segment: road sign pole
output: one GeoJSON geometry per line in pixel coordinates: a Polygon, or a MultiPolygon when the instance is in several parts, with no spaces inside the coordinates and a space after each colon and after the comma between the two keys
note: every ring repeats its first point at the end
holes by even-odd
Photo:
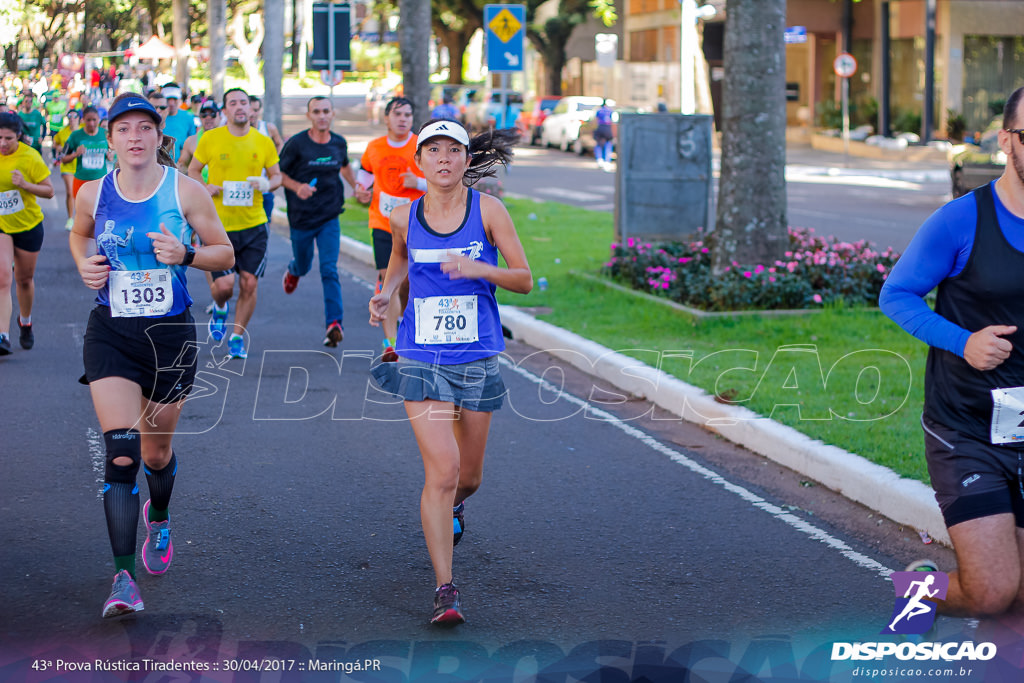
{"type": "Polygon", "coordinates": [[[508,72],[502,72],[500,79],[501,94],[500,101],[500,127],[505,128],[509,127],[507,119],[508,103],[508,72]]]}
{"type": "Polygon", "coordinates": [[[844,166],[848,166],[849,160],[850,130],[849,107],[849,77],[842,77],[842,109],[843,129],[844,151],[844,166]]]}
{"type": "Polygon", "coordinates": [[[328,62],[328,80],[330,84],[330,101],[332,112],[334,111],[335,102],[334,101],[334,88],[335,36],[335,19],[332,5],[328,10],[327,16],[328,22],[328,54],[327,58],[328,62]]]}
{"type": "Polygon", "coordinates": [[[837,55],[833,63],[834,72],[841,80],[841,102],[844,149],[844,165],[848,165],[850,137],[849,132],[849,79],[857,72],[857,61],[851,54],[843,52],[837,55]]]}

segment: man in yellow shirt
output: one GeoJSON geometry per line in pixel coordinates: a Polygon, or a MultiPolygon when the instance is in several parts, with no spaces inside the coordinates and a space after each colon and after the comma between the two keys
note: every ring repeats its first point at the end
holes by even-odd
{"type": "Polygon", "coordinates": [[[34,344],[31,316],[34,299],[34,272],[38,255],[43,242],[43,215],[36,198],[53,198],[54,190],[49,178],[50,172],[39,153],[20,141],[22,133],[22,122],[17,114],[0,112],[0,357],[11,353],[9,334],[13,308],[11,296],[12,279],[16,282],[19,311],[20,346],[27,350],[34,344]]]}
{"type": "Polygon", "coordinates": [[[233,333],[229,339],[229,354],[235,358],[246,358],[247,352],[243,334],[253,314],[257,298],[258,279],[265,272],[268,235],[267,216],[263,210],[261,193],[274,191],[282,182],[277,152],[272,141],[250,127],[249,97],[245,91],[235,88],[225,92],[223,103],[226,125],[206,132],[198,142],[188,169],[189,176],[205,185],[213,199],[217,212],[234,247],[235,267],[232,271],[214,272],[211,290],[214,300],[214,307],[209,325],[210,336],[217,342],[224,338],[227,329],[228,303],[234,292],[235,271],[239,274],[239,291],[233,333]],[[204,181],[202,173],[208,167],[208,180],[204,181]],[[264,169],[267,174],[266,179],[260,175],[264,169]]]}

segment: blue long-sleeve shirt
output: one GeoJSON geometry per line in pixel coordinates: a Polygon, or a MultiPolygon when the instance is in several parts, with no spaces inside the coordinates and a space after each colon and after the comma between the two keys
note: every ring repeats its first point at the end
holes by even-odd
{"type": "MultiPolygon", "coordinates": [[[[975,330],[966,330],[935,313],[922,298],[943,280],[958,275],[964,268],[972,251],[977,223],[977,208],[973,193],[969,193],[940,208],[928,218],[915,235],[905,252],[894,266],[880,293],[879,302],[882,311],[913,336],[929,345],[949,351],[962,357],[968,339],[975,330]]],[[[1000,201],[993,182],[992,192],[1000,228],[1011,245],[1024,252],[1024,218],[1012,214],[1000,201]]],[[[993,325],[1020,325],[1024,321],[992,320],[993,325]]],[[[1007,273],[1006,277],[1021,277],[1022,273],[1007,273]]]]}

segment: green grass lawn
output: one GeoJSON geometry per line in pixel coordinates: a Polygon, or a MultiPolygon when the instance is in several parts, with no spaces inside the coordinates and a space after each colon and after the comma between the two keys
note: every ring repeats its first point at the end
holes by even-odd
{"type": "MultiPolygon", "coordinates": [[[[505,199],[524,247],[536,281],[545,276],[550,286],[524,296],[499,290],[498,300],[503,304],[551,309],[539,318],[653,365],[686,382],[790,426],[814,438],[858,454],[910,478],[928,482],[920,424],[926,347],[902,331],[879,311],[831,308],[814,315],[792,316],[751,315],[702,319],[639,296],[605,287],[572,272],[596,274],[609,257],[613,234],[613,215],[547,202],[505,199]]],[[[370,244],[366,209],[350,200],[341,220],[343,234],[370,244]]]]}

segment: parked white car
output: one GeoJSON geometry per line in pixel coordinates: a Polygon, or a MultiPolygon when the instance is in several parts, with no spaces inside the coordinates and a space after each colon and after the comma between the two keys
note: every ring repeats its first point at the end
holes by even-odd
{"type": "Polygon", "coordinates": [[[603,100],[599,97],[577,96],[569,96],[562,99],[545,119],[541,127],[540,143],[545,146],[556,146],[565,151],[570,150],[573,144],[579,137],[582,123],[590,118],[601,105],[603,100]]]}

